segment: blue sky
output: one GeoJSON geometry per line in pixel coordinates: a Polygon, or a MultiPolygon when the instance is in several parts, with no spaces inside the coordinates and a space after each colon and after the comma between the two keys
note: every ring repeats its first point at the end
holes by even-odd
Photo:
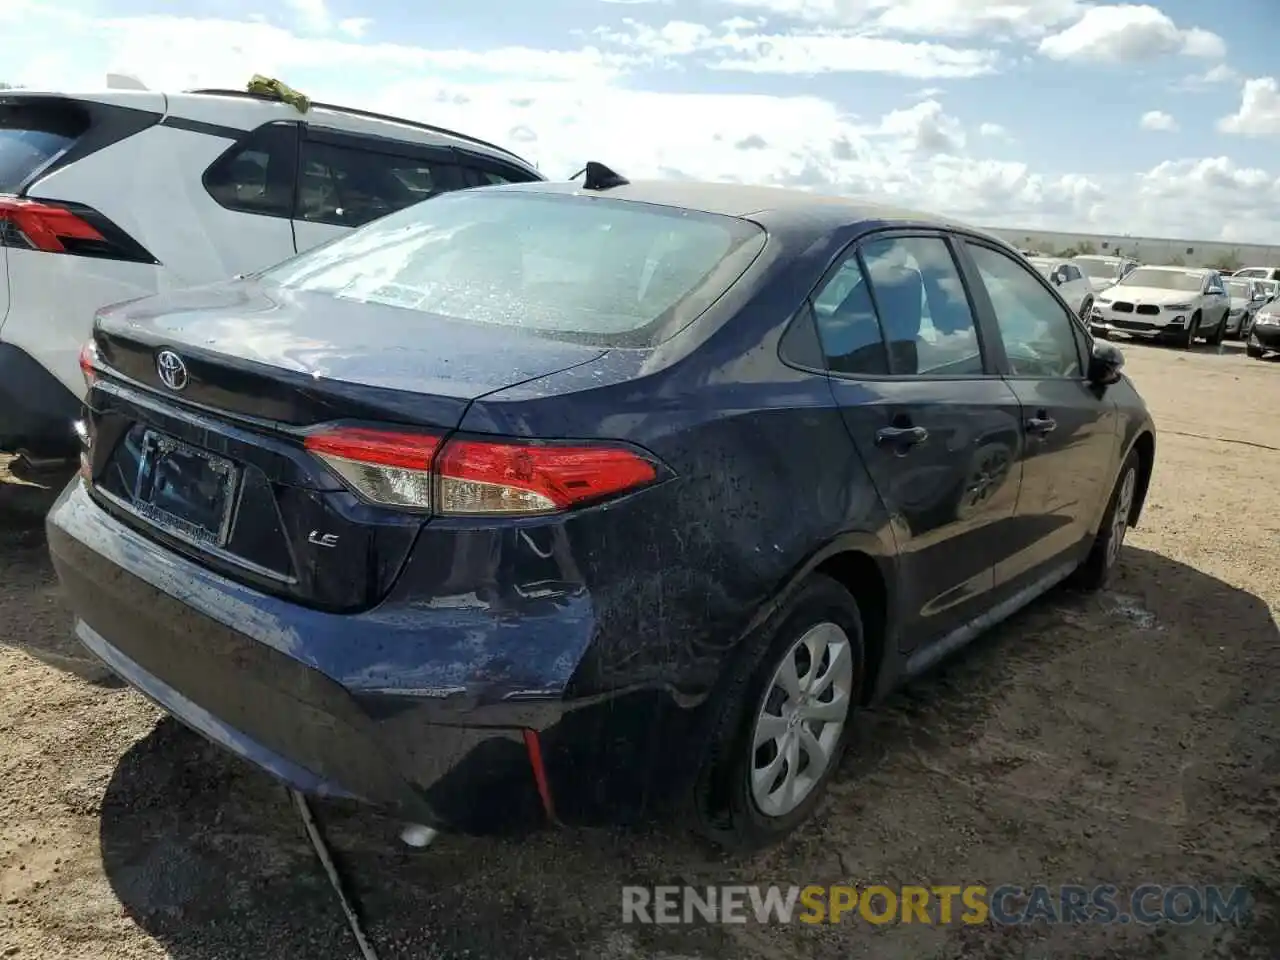
{"type": "Polygon", "coordinates": [[[0,28],[8,40],[0,80],[48,88],[100,86],[107,70],[130,72],[157,89],[243,84],[254,71],[274,75],[318,98],[364,106],[457,127],[513,147],[554,177],[567,175],[587,159],[602,159],[633,176],[673,176],[744,180],[879,197],[988,224],[1280,243],[1280,57],[1276,56],[1280,6],[1266,0],[1225,0],[1218,6],[1166,0],[1150,5],[1050,0],[549,0],[538,3],[449,0],[413,5],[387,0],[288,0],[268,6],[256,0],[41,0],[0,0],[0,28]]]}

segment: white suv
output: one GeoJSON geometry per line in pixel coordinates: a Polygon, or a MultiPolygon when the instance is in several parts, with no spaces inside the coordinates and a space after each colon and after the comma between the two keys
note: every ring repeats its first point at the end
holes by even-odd
{"type": "Polygon", "coordinates": [[[77,360],[96,311],[107,304],[215,281],[267,267],[386,214],[441,192],[488,184],[546,179],[530,163],[499,147],[454,131],[348,108],[315,103],[304,113],[278,99],[224,89],[169,94],[141,89],[109,89],[83,94],[7,90],[0,92],[0,451],[25,453],[31,462],[75,456],[79,445],[73,431],[83,384],[77,360]]]}
{"type": "Polygon", "coordinates": [[[1097,295],[1090,320],[1092,333],[1105,337],[1113,330],[1134,336],[1172,339],[1188,349],[1198,337],[1213,345],[1221,344],[1227,330],[1230,301],[1219,274],[1214,270],[1159,266],[1142,266],[1128,273],[1117,283],[1097,295]]]}

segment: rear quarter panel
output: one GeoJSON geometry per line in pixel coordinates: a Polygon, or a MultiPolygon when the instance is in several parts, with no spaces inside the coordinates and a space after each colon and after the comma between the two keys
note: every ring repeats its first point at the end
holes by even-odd
{"type": "MultiPolygon", "coordinates": [[[[672,479],[617,502],[584,511],[562,521],[565,552],[592,603],[595,626],[591,653],[574,679],[579,694],[658,681],[696,697],[711,689],[725,654],[805,563],[842,534],[857,533],[868,552],[891,557],[892,538],[883,509],[851,442],[826,377],[787,367],[778,358],[778,345],[792,315],[842,242],[831,236],[796,255],[799,268],[765,270],[766,279],[732,291],[715,309],[720,315],[693,324],[654,350],[614,350],[598,361],[496,393],[475,402],[459,428],[467,432],[544,437],[626,440],[654,453],[675,473],[672,479]]],[[[775,267],[790,260],[790,251],[774,249],[775,267]]]]}

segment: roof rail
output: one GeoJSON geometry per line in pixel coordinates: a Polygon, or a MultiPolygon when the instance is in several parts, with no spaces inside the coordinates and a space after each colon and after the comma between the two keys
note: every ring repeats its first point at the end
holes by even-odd
{"type": "MultiPolygon", "coordinates": [[[[330,110],[364,118],[397,123],[427,131],[441,134],[488,148],[504,154],[533,169],[532,164],[509,149],[473,136],[450,129],[404,118],[350,107],[317,101],[311,101],[311,107],[330,110]]],[[[202,88],[183,91],[187,93],[226,96],[274,102],[282,102],[277,98],[262,94],[251,93],[242,90],[215,88],[202,88]]]]}

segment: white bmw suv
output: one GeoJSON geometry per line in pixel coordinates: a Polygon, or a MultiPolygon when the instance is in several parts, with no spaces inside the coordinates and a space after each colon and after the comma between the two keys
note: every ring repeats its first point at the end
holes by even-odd
{"type": "Polygon", "coordinates": [[[488,184],[545,179],[534,166],[505,149],[454,131],[343,107],[313,103],[304,113],[277,98],[224,89],[168,94],[141,89],[107,89],[86,94],[0,90],[0,452],[22,453],[29,465],[75,457],[79,448],[73,429],[84,384],[77,360],[97,310],[105,305],[263,269],[381,216],[441,192],[488,184]]]}
{"type": "Polygon", "coordinates": [[[1221,344],[1227,331],[1230,302],[1220,275],[1214,270],[1159,266],[1143,266],[1129,272],[1121,280],[1096,295],[1089,323],[1093,334],[1104,337],[1114,331],[1133,336],[1174,340],[1188,349],[1198,337],[1213,345],[1221,344]]]}

